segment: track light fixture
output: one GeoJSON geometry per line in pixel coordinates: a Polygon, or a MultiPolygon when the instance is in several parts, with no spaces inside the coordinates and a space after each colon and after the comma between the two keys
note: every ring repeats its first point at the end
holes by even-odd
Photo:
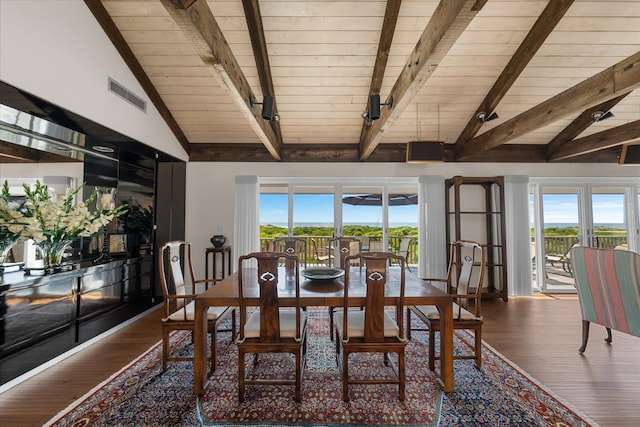
{"type": "Polygon", "coordinates": [[[490,113],[492,114],[487,115],[487,113],[483,111],[476,113],[476,118],[482,123],[483,123],[499,118],[498,114],[494,112],[490,113]]]}
{"type": "Polygon", "coordinates": [[[592,122],[594,123],[602,121],[615,116],[614,115],[614,114],[609,111],[604,112],[599,110],[598,111],[594,111],[591,115],[592,122]]]}
{"type": "Polygon", "coordinates": [[[369,123],[380,118],[380,107],[385,104],[389,110],[393,107],[393,97],[390,97],[388,103],[380,103],[380,94],[374,94],[369,97],[368,111],[361,116],[369,123]]]}
{"type": "Polygon", "coordinates": [[[269,95],[264,95],[262,103],[255,101],[252,97],[250,100],[250,104],[252,108],[256,105],[262,105],[262,110],[261,114],[263,119],[269,121],[279,121],[279,115],[276,113],[274,113],[274,101],[273,97],[269,95]]]}

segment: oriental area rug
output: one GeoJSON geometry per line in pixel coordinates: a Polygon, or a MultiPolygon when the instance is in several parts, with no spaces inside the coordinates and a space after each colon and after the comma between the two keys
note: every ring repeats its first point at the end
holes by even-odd
{"type": "MultiPolygon", "coordinates": [[[[302,383],[302,403],[295,403],[293,385],[247,386],[244,403],[239,403],[237,393],[237,348],[230,340],[230,334],[221,334],[218,344],[218,366],[210,378],[210,384],[205,395],[198,399],[193,393],[193,372],[191,363],[179,362],[171,363],[165,373],[161,368],[161,343],[155,345],[119,372],[51,419],[46,426],[276,426],[343,426],[347,425],[438,426],[591,426],[596,424],[573,408],[485,343],[483,343],[483,367],[478,371],[471,360],[455,360],[455,392],[443,393],[439,387],[436,374],[427,368],[427,333],[414,332],[406,351],[406,401],[397,400],[397,385],[354,385],[350,387],[350,403],[343,402],[341,380],[335,357],[335,344],[329,340],[329,329],[326,309],[309,307],[308,346],[307,364],[302,383]]],[[[350,372],[355,375],[369,377],[387,372],[380,355],[351,355],[350,372]]],[[[260,358],[258,375],[294,375],[292,357],[285,355],[265,355],[260,358]]],[[[172,337],[172,352],[187,355],[193,350],[189,333],[179,332],[172,337]]],[[[456,351],[464,351],[460,338],[455,338],[456,351]]]]}

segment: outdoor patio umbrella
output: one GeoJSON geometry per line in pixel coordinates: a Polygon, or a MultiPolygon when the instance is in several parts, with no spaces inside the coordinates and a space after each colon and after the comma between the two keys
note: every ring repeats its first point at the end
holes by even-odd
{"type": "MultiPolygon", "coordinates": [[[[357,195],[344,197],[342,200],[343,203],[353,205],[378,206],[382,206],[382,194],[366,194],[364,195],[357,195]]],[[[391,194],[389,197],[389,206],[398,206],[409,205],[418,203],[418,194],[391,194]]]]}

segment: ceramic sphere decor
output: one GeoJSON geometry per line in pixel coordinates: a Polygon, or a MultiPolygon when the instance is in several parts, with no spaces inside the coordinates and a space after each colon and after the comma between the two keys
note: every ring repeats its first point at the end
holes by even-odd
{"type": "Polygon", "coordinates": [[[213,246],[217,248],[218,248],[222,247],[225,243],[226,241],[226,237],[223,235],[214,235],[214,236],[210,238],[210,240],[213,246]]]}

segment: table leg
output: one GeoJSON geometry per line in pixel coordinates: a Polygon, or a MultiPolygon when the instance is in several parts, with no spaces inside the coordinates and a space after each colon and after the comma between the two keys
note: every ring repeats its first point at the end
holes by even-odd
{"type": "Polygon", "coordinates": [[[453,335],[454,335],[453,322],[453,310],[452,303],[437,305],[441,320],[440,341],[441,371],[441,379],[444,392],[450,392],[454,390],[453,335]]]}
{"type": "Polygon", "coordinates": [[[194,340],[194,393],[197,395],[203,395],[207,386],[208,379],[207,358],[207,317],[205,314],[208,307],[203,301],[196,299],[195,304],[193,340],[194,340]]]}

